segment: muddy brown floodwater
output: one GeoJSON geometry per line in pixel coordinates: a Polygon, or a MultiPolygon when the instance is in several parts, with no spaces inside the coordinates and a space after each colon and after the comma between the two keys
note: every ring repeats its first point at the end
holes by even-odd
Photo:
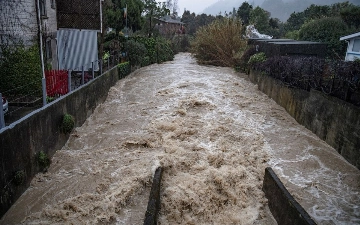
{"type": "Polygon", "coordinates": [[[257,86],[248,81],[246,75],[235,73],[232,69],[198,65],[189,53],[177,54],[174,61],[139,69],[110,89],[106,101],[97,108],[81,127],[76,128],[65,146],[57,151],[47,173],[36,175],[28,189],[1,220],[2,224],[143,224],[152,177],[157,167],[161,165],[164,169],[161,193],[161,209],[158,224],[276,224],[268,209],[267,201],[261,189],[265,167],[271,166],[293,195],[318,224],[360,224],[360,171],[349,164],[332,148],[298,123],[272,100],[257,90],[257,86]]]}

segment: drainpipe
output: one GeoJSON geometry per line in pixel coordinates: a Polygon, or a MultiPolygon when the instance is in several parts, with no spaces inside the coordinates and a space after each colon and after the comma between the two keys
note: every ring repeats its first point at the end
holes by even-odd
{"type": "Polygon", "coordinates": [[[42,30],[42,26],[40,8],[40,0],[36,0],[36,5],[37,17],[38,27],[39,45],[40,57],[41,61],[42,75],[42,84],[43,106],[47,105],[46,104],[46,84],[45,75],[44,62],[43,49],[42,30]]]}

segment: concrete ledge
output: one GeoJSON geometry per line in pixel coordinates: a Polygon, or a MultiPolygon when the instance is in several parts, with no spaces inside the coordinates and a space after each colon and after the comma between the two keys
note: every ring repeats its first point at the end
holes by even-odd
{"type": "Polygon", "coordinates": [[[158,167],[155,172],[153,180],[152,186],[148,203],[147,210],[145,214],[144,225],[156,225],[160,208],[160,191],[162,172],[162,168],[158,167]]]}
{"type": "Polygon", "coordinates": [[[265,169],[265,175],[263,185],[263,190],[265,194],[268,199],[268,204],[271,212],[274,217],[278,223],[278,225],[290,225],[288,224],[297,225],[314,225],[316,224],[302,207],[290,194],[272,169],[269,167],[265,169]]]}
{"type": "Polygon", "coordinates": [[[310,130],[320,138],[334,148],[350,163],[360,169],[360,120],[360,108],[332,96],[327,95],[319,91],[311,89],[310,91],[287,87],[281,81],[266,75],[264,75],[260,72],[252,69],[249,76],[250,81],[258,85],[258,89],[270,97],[281,106],[300,124],[310,130]]]}

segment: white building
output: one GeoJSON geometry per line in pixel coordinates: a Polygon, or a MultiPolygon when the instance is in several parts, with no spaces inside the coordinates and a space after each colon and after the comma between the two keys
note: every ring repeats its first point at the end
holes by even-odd
{"type": "Polygon", "coordinates": [[[342,37],[339,39],[342,41],[344,40],[348,42],[348,46],[345,58],[346,61],[353,61],[357,59],[360,59],[360,32],[356,33],[342,37]]]}

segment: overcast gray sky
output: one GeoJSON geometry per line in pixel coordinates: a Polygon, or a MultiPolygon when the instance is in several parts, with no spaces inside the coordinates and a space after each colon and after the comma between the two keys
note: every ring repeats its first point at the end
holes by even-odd
{"type": "Polygon", "coordinates": [[[195,12],[197,14],[201,12],[206,8],[214,3],[218,1],[219,0],[178,0],[179,10],[179,15],[181,16],[184,11],[184,7],[185,8],[191,12],[195,12]]]}
{"type": "MultiPolygon", "coordinates": [[[[197,14],[198,14],[204,10],[206,8],[214,3],[218,1],[219,0],[178,0],[178,4],[179,8],[178,10],[178,14],[180,17],[183,13],[185,8],[191,12],[191,13],[194,12],[197,14]]],[[[158,2],[162,2],[166,0],[157,0],[158,2]]]]}

